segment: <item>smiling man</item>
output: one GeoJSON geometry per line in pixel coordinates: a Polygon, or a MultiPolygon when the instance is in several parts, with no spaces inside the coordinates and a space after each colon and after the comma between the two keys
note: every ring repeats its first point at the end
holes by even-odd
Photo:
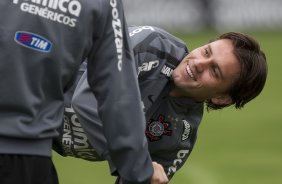
{"type": "Polygon", "coordinates": [[[258,43],[250,36],[239,33],[230,32],[222,35],[214,41],[207,44],[194,50],[182,60],[178,67],[174,71],[172,76],[175,86],[175,87],[170,93],[170,95],[175,96],[189,97],[199,102],[207,102],[207,106],[214,109],[219,109],[233,104],[237,108],[242,108],[247,103],[260,94],[266,81],[267,73],[267,66],[265,54],[261,51],[258,43]]]}
{"type": "Polygon", "coordinates": [[[170,93],[170,95],[175,96],[188,97],[196,101],[201,102],[209,99],[216,104],[225,105],[231,104],[232,100],[228,92],[234,81],[239,79],[241,67],[239,62],[233,52],[234,48],[231,40],[227,39],[221,39],[198,48],[194,50],[188,55],[186,56],[180,64],[174,71],[172,74],[172,78],[175,85],[175,87],[170,93]]]}
{"type": "MultiPolygon", "coordinates": [[[[147,26],[129,27],[130,36],[136,63],[136,67],[140,90],[146,116],[146,128],[143,132],[148,141],[148,147],[152,160],[162,165],[169,179],[182,167],[190,154],[196,141],[197,133],[203,114],[204,103],[210,109],[219,109],[233,104],[236,108],[240,108],[259,94],[263,88],[266,80],[267,72],[266,59],[257,42],[252,38],[243,34],[230,32],[222,35],[215,40],[194,50],[189,53],[184,42],[163,30],[155,27],[147,26]]],[[[118,175],[116,167],[112,162],[107,147],[107,143],[102,130],[103,125],[97,112],[97,102],[92,97],[87,81],[87,74],[84,63],[81,67],[81,72],[78,76],[78,81],[66,95],[64,126],[59,131],[61,136],[54,149],[62,155],[81,158],[92,161],[105,160],[109,162],[113,176],[118,175]]],[[[128,143],[136,140],[127,139],[128,143]]],[[[136,122],[132,122],[133,129],[136,122]]],[[[121,126],[119,131],[123,131],[121,126]]]]}

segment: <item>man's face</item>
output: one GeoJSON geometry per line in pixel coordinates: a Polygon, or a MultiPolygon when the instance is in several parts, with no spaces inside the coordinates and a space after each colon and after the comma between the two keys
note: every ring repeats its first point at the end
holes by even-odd
{"type": "Polygon", "coordinates": [[[172,77],[175,84],[176,88],[174,95],[177,96],[184,96],[189,97],[197,101],[202,101],[225,95],[227,90],[232,84],[232,83],[238,79],[240,71],[240,64],[233,53],[233,46],[231,41],[227,39],[221,39],[223,40],[218,40],[205,45],[194,50],[186,56],[173,72],[172,77]]]}

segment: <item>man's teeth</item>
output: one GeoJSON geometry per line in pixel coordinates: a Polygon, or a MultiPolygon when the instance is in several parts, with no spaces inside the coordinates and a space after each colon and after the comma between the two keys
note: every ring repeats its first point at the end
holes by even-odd
{"type": "Polygon", "coordinates": [[[189,76],[195,81],[196,81],[196,80],[189,65],[187,65],[186,70],[189,76]]]}

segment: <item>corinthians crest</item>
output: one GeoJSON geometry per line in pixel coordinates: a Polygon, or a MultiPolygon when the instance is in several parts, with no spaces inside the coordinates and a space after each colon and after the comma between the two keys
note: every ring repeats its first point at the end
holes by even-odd
{"type": "Polygon", "coordinates": [[[172,135],[172,131],[173,130],[169,129],[172,123],[165,121],[165,117],[163,115],[159,115],[158,119],[156,120],[150,119],[146,126],[146,130],[145,133],[147,137],[150,141],[157,141],[161,139],[163,135],[170,136],[172,135]]]}

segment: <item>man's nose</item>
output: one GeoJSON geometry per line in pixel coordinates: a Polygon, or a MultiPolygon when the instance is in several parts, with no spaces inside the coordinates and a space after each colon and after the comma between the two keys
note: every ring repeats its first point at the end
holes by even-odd
{"type": "Polygon", "coordinates": [[[208,58],[200,58],[196,59],[194,63],[195,65],[196,71],[199,73],[201,73],[206,70],[209,66],[211,62],[212,61],[208,58]]]}

